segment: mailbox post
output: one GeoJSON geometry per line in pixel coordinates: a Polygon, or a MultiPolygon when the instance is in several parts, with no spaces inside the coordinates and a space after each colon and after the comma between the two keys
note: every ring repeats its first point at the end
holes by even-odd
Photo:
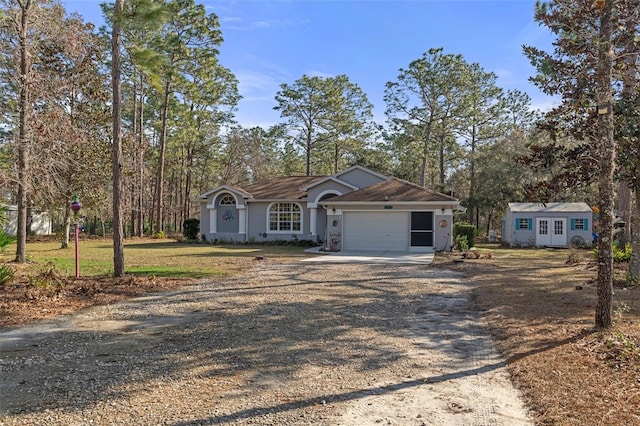
{"type": "Polygon", "coordinates": [[[78,213],[82,206],[77,196],[74,196],[70,206],[74,216],[74,231],[75,253],[75,277],[79,279],[79,247],[78,249],[79,241],[79,234],[78,217],[78,213]]]}

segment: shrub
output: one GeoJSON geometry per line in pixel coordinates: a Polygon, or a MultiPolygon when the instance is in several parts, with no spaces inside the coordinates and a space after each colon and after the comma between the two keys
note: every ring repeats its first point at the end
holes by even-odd
{"type": "Polygon", "coordinates": [[[460,238],[466,239],[467,249],[471,248],[475,246],[475,240],[478,234],[476,226],[466,222],[459,222],[454,224],[453,229],[453,236],[456,243],[456,248],[458,248],[458,242],[460,238]]]}
{"type": "Polygon", "coordinates": [[[613,254],[613,258],[614,262],[626,262],[630,260],[632,252],[631,245],[627,243],[624,248],[620,250],[616,240],[612,247],[613,254]]]}
{"type": "Polygon", "coordinates": [[[15,241],[15,238],[7,236],[5,233],[0,230],[0,253],[10,244],[14,241],[15,241]]]}
{"type": "MultiPolygon", "coordinates": [[[[618,242],[614,241],[612,248],[612,254],[614,262],[627,262],[631,259],[632,249],[630,244],[625,245],[624,249],[620,249],[618,246],[618,242]]],[[[594,259],[597,260],[598,256],[599,248],[596,246],[593,251],[594,255],[594,259]]]]}
{"type": "Polygon", "coordinates": [[[66,283],[66,279],[57,271],[53,263],[50,262],[45,265],[41,265],[36,268],[37,272],[33,275],[28,277],[28,286],[38,289],[48,289],[53,287],[58,291],[62,290],[62,289],[66,283]]]}
{"type": "Polygon", "coordinates": [[[609,351],[609,355],[608,357],[610,361],[615,361],[622,362],[636,360],[640,355],[640,350],[635,342],[629,337],[616,330],[612,335],[607,337],[605,341],[606,346],[609,351]]]}
{"type": "MultiPolygon", "coordinates": [[[[3,252],[6,247],[14,241],[15,241],[15,238],[7,236],[0,228],[0,253],[3,252]]],[[[1,208],[0,206],[0,225],[3,225],[6,221],[6,207],[2,206],[1,208]]]]}
{"type": "Polygon", "coordinates": [[[183,221],[183,233],[184,237],[190,240],[194,240],[197,239],[200,230],[199,225],[200,221],[194,218],[190,218],[183,221]]]}
{"type": "Polygon", "coordinates": [[[467,238],[465,235],[459,235],[455,237],[454,245],[456,250],[465,252],[469,250],[469,247],[468,243],[467,238]]]}
{"type": "Polygon", "coordinates": [[[165,232],[163,231],[159,231],[155,233],[153,237],[157,239],[164,239],[165,237],[165,232]]]}
{"type": "Polygon", "coordinates": [[[569,252],[569,254],[567,260],[567,264],[575,265],[583,261],[584,259],[582,253],[577,249],[572,247],[569,252]]]}
{"type": "Polygon", "coordinates": [[[0,286],[1,286],[12,281],[15,275],[15,271],[8,265],[1,265],[0,268],[0,286]]]}

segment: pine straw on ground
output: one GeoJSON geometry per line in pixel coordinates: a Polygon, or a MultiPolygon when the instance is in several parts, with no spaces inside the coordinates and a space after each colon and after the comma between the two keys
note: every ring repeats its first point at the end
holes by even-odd
{"type": "MultiPolygon", "coordinates": [[[[192,283],[197,279],[187,278],[158,277],[151,275],[127,275],[121,278],[114,278],[109,276],[95,277],[70,277],[59,273],[51,264],[41,265],[18,265],[11,263],[11,267],[17,271],[13,281],[0,286],[0,327],[21,325],[69,314],[88,307],[112,304],[130,298],[156,292],[167,291],[192,283]]],[[[250,267],[256,259],[251,257],[230,256],[217,259],[228,273],[237,273],[250,267]]]]}
{"type": "Polygon", "coordinates": [[[522,391],[526,401],[533,410],[536,425],[640,425],[640,287],[625,287],[624,281],[615,281],[613,302],[614,324],[611,330],[601,331],[594,329],[594,322],[596,301],[596,266],[587,260],[573,264],[566,263],[571,253],[567,251],[531,250],[529,256],[511,256],[505,250],[489,259],[464,260],[461,264],[443,256],[437,257],[436,266],[464,271],[475,286],[474,295],[478,307],[484,311],[498,347],[508,361],[508,367],[516,384],[522,391]]]}
{"type": "MultiPolygon", "coordinates": [[[[437,255],[433,266],[465,272],[474,287],[475,304],[484,312],[498,347],[508,361],[508,368],[534,414],[536,425],[640,425],[640,287],[624,287],[623,281],[616,282],[614,298],[614,327],[606,332],[593,329],[596,300],[596,270],[594,264],[586,260],[578,263],[567,264],[567,259],[576,257],[574,252],[554,250],[496,250],[492,255],[462,260],[459,255],[437,255]]],[[[189,280],[134,276],[116,280],[109,278],[73,278],[58,276],[54,270],[45,270],[39,278],[20,273],[15,283],[0,286],[0,326],[24,324],[73,312],[90,306],[108,304],[147,293],[168,290],[185,284],[189,280]]],[[[582,257],[587,260],[589,252],[584,252],[582,257]]]]}
{"type": "Polygon", "coordinates": [[[111,277],[67,277],[59,274],[53,269],[48,269],[36,275],[30,275],[24,271],[19,272],[15,280],[0,287],[0,327],[21,325],[69,314],[91,306],[105,305],[115,303],[130,298],[153,292],[165,291],[185,285],[194,280],[184,279],[162,278],[151,276],[128,276],[116,279],[111,277]]]}

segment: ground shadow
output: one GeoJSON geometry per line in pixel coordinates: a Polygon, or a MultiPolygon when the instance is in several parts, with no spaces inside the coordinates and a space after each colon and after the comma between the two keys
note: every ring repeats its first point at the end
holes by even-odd
{"type": "MultiPolygon", "coordinates": [[[[476,324],[477,314],[470,302],[468,286],[459,280],[459,274],[406,265],[352,265],[352,272],[332,273],[329,265],[296,264],[264,265],[261,269],[213,283],[194,284],[172,292],[148,295],[122,303],[97,319],[100,323],[85,322],[84,327],[72,327],[62,319],[47,326],[19,327],[1,334],[0,357],[3,367],[0,373],[3,402],[0,413],[6,415],[54,410],[79,410],[103,401],[117,401],[145,391],[154,383],[197,375],[198,380],[224,381],[234,379],[243,383],[243,392],[268,390],[275,382],[297,379],[303,370],[337,370],[348,364],[366,377],[406,360],[406,353],[384,339],[404,339],[419,332],[430,342],[419,349],[427,351],[435,347],[444,354],[459,354],[470,346],[480,347],[490,344],[488,335],[476,324]],[[165,314],[151,314],[157,304],[165,314]]],[[[420,380],[410,380],[393,386],[302,398],[287,403],[246,410],[237,410],[234,416],[254,416],[265,410],[275,412],[313,405],[324,399],[341,400],[352,399],[373,392],[387,392],[419,384],[420,380]]],[[[500,361],[474,369],[461,368],[458,374],[429,377],[430,384],[467,374],[474,374],[501,365],[500,361]]],[[[226,422],[223,415],[208,422],[226,422]]]]}

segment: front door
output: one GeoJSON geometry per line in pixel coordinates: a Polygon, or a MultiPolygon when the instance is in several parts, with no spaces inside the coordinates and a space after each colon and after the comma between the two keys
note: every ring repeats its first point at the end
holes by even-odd
{"type": "Polygon", "coordinates": [[[433,212],[411,212],[411,220],[410,241],[411,251],[421,252],[422,251],[428,251],[434,247],[434,217],[433,212]]]}
{"type": "Polygon", "coordinates": [[[567,241],[566,232],[566,218],[536,218],[536,246],[566,246],[567,241]]]}
{"type": "Polygon", "coordinates": [[[567,246],[566,225],[566,218],[554,218],[552,221],[552,225],[553,227],[551,235],[551,246],[567,246]]]}

